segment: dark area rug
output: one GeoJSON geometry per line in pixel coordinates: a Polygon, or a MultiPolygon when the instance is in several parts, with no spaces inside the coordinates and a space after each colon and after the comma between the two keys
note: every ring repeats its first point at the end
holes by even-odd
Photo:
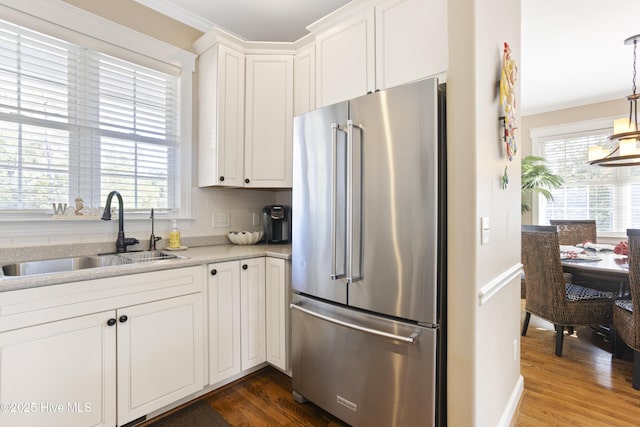
{"type": "Polygon", "coordinates": [[[229,423],[225,421],[223,417],[205,400],[200,400],[154,422],[148,424],[148,427],[232,427],[229,423]]]}

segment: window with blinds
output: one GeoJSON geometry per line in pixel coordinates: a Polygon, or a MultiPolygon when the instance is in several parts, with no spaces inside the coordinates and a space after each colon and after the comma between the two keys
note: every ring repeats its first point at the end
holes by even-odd
{"type": "Polygon", "coordinates": [[[607,139],[613,128],[588,130],[579,132],[545,136],[533,141],[539,147],[538,151],[553,172],[563,177],[564,183],[563,188],[551,191],[555,200],[548,203],[540,198],[539,223],[548,224],[550,219],[596,219],[598,231],[621,233],[626,233],[626,228],[640,228],[640,169],[631,167],[610,168],[588,165],[588,149],[592,146],[601,146],[609,151],[615,147],[615,143],[607,139]]]}
{"type": "Polygon", "coordinates": [[[0,212],[31,211],[51,212],[52,203],[68,203],[72,206],[77,197],[83,198],[85,206],[97,207],[103,205],[109,191],[116,190],[122,194],[127,209],[176,209],[178,127],[178,77],[167,74],[62,41],[0,20],[0,212]]]}

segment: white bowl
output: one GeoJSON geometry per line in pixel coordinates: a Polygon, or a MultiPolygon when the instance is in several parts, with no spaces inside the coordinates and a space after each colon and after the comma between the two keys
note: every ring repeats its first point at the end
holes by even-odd
{"type": "Polygon", "coordinates": [[[242,245],[250,245],[258,243],[262,239],[263,235],[263,231],[258,231],[254,232],[248,231],[232,231],[228,233],[228,237],[231,242],[235,244],[242,245]]]}

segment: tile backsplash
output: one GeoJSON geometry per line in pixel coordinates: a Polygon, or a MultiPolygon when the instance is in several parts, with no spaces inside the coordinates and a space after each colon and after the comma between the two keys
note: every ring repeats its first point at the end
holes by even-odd
{"type": "MultiPolygon", "coordinates": [[[[227,232],[233,230],[262,230],[262,209],[265,205],[276,204],[291,205],[291,190],[264,190],[221,188],[201,188],[193,187],[191,194],[191,217],[186,219],[178,219],[178,225],[182,237],[194,242],[225,242],[227,232]]],[[[52,220],[0,221],[0,248],[19,248],[28,247],[115,242],[117,235],[118,221],[114,220],[108,222],[97,220],[52,220]]],[[[145,217],[125,216],[125,233],[127,237],[135,237],[141,241],[141,246],[146,249],[151,229],[150,220],[145,217]]],[[[171,221],[156,213],[155,234],[167,240],[171,221]]]]}

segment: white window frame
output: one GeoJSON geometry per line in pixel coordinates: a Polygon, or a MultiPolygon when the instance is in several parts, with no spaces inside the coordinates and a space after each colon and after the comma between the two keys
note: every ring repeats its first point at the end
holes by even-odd
{"type": "MultiPolygon", "coordinates": [[[[558,135],[563,135],[583,132],[596,131],[604,129],[608,129],[613,133],[613,121],[620,117],[616,116],[570,123],[543,127],[536,128],[529,130],[532,147],[532,154],[536,156],[541,156],[541,145],[540,141],[545,138],[558,135]]],[[[546,199],[540,195],[533,198],[531,209],[533,223],[538,224],[542,224],[544,220],[543,217],[544,207],[546,204],[546,199]]],[[[626,237],[622,232],[605,232],[599,231],[597,236],[602,237],[622,238],[626,237]]]]}
{"type": "MultiPolygon", "coordinates": [[[[100,51],[119,58],[153,68],[179,74],[180,120],[179,118],[180,143],[177,151],[176,162],[179,168],[177,192],[176,197],[178,201],[178,218],[191,218],[191,185],[192,131],[192,94],[196,55],[192,53],[143,34],[58,0],[4,0],[0,6],[0,18],[45,34],[100,51]]],[[[26,220],[23,218],[10,220],[18,222],[26,220]]]]}

